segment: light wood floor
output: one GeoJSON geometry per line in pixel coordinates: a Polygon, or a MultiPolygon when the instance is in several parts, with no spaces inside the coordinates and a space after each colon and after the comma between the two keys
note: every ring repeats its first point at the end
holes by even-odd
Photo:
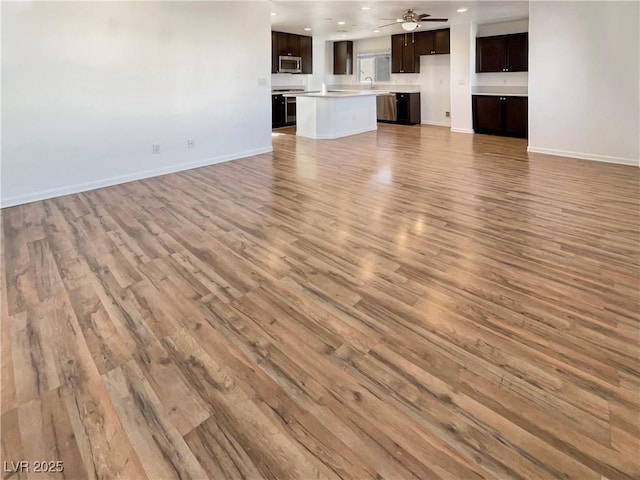
{"type": "Polygon", "coordinates": [[[379,131],[333,141],[297,139],[290,128],[276,132],[273,155],[265,155],[3,210],[2,316],[2,461],[64,461],[65,478],[247,478],[526,479],[567,478],[588,480],[640,478],[639,243],[639,168],[527,154],[525,140],[451,133],[442,127],[379,125],[379,131]]]}

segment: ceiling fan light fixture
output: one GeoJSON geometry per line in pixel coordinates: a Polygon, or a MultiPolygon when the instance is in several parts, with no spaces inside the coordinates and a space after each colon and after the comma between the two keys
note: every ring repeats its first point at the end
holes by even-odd
{"type": "Polygon", "coordinates": [[[414,21],[410,21],[406,22],[403,22],[402,24],[402,28],[406,31],[411,31],[415,30],[418,26],[418,23],[414,21]]]}

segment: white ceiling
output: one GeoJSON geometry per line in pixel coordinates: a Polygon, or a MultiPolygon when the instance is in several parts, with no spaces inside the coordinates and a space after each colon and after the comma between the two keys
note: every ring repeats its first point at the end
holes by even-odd
{"type": "Polygon", "coordinates": [[[445,27],[457,23],[475,22],[480,24],[528,18],[528,1],[522,0],[498,1],[471,0],[465,1],[391,1],[369,0],[334,1],[286,1],[272,0],[272,30],[324,37],[329,40],[354,39],[382,36],[404,32],[399,24],[379,29],[380,33],[373,33],[377,26],[394,23],[394,19],[401,18],[403,12],[412,7],[417,14],[427,13],[436,18],[449,18],[447,23],[431,22],[423,23],[420,29],[425,30],[445,27]],[[466,13],[457,13],[458,8],[468,8],[466,13]],[[371,7],[362,11],[361,7],[371,7]],[[346,22],[340,26],[338,22],[346,22]],[[304,31],[309,27],[312,31],[304,31]]]}

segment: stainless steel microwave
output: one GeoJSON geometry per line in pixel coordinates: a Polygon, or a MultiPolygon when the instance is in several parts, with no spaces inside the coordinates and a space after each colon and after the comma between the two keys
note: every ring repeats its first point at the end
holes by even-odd
{"type": "Polygon", "coordinates": [[[302,58],[295,56],[285,56],[281,55],[279,58],[279,66],[278,73],[302,73],[302,58]]]}

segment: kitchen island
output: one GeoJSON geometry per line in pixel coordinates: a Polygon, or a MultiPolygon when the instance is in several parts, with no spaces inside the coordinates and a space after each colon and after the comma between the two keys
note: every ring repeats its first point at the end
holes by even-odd
{"type": "Polygon", "coordinates": [[[330,91],[325,93],[317,92],[285,94],[285,96],[295,96],[297,105],[296,132],[298,136],[316,139],[333,139],[357,134],[377,130],[376,95],[381,92],[375,91],[330,91]]]}

